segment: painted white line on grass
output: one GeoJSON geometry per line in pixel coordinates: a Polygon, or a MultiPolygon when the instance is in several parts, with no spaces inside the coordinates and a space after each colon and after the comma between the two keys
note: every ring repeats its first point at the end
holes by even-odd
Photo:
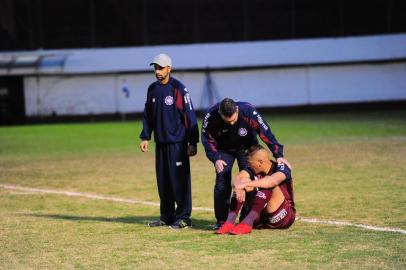
{"type": "Polygon", "coordinates": [[[8,194],[13,195],[29,195],[38,194],[38,192],[34,192],[22,191],[8,191],[8,194]]]}
{"type": "Polygon", "coordinates": [[[396,228],[378,227],[369,225],[361,224],[356,224],[344,221],[331,221],[321,220],[313,218],[305,218],[299,217],[298,220],[300,220],[304,222],[310,223],[329,224],[339,226],[352,226],[376,231],[393,232],[401,233],[402,234],[406,234],[406,230],[401,230],[403,229],[396,228]]]}
{"type": "MultiPolygon", "coordinates": [[[[59,190],[43,189],[0,184],[0,187],[5,189],[12,190],[35,193],[51,194],[55,194],[68,196],[79,197],[83,197],[91,199],[102,200],[117,202],[127,203],[132,204],[138,204],[152,206],[159,206],[159,203],[120,198],[86,193],[67,191],[59,190]]],[[[310,223],[327,224],[338,226],[350,226],[362,228],[375,231],[393,232],[397,233],[406,234],[406,230],[404,230],[397,228],[379,227],[362,224],[356,224],[344,221],[329,221],[316,219],[312,218],[308,218],[298,217],[297,220],[304,222],[310,223]]],[[[193,210],[200,211],[214,212],[213,208],[197,207],[193,207],[193,210]]]]}
{"type": "MultiPolygon", "coordinates": [[[[36,193],[51,194],[55,194],[68,196],[79,197],[83,197],[91,199],[111,201],[115,202],[119,202],[133,204],[138,204],[152,206],[158,206],[161,204],[154,202],[142,201],[122,198],[116,197],[105,196],[101,195],[86,193],[76,192],[60,190],[42,189],[34,188],[0,184],[0,187],[11,190],[16,190],[20,191],[36,193]]],[[[200,207],[194,207],[193,210],[200,211],[205,211],[214,212],[214,210],[210,208],[200,207]]]]}

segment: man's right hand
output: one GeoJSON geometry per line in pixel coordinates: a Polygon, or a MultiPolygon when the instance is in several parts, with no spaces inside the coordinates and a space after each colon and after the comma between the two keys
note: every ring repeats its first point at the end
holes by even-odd
{"type": "Polygon", "coordinates": [[[246,192],[244,189],[235,189],[236,197],[239,203],[240,202],[245,202],[245,198],[246,192]]]}
{"type": "Polygon", "coordinates": [[[142,142],[141,140],[140,147],[140,148],[142,152],[148,152],[148,145],[149,141],[147,140],[143,140],[142,142]]]}
{"type": "Polygon", "coordinates": [[[215,163],[215,168],[217,173],[219,173],[223,171],[225,166],[227,166],[227,163],[225,161],[221,160],[217,160],[215,163]]]}

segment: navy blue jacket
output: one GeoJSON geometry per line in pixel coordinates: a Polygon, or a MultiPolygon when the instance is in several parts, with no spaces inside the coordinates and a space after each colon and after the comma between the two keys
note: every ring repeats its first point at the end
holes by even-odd
{"type": "Polygon", "coordinates": [[[164,85],[156,81],[149,86],[143,116],[143,129],[140,135],[141,140],[150,140],[152,132],[154,131],[154,138],[156,143],[170,143],[187,142],[193,145],[197,144],[199,140],[199,134],[196,116],[188,91],[184,85],[176,79],[171,77],[168,83],[164,85]]]}
{"type": "Polygon", "coordinates": [[[219,109],[219,103],[209,109],[205,116],[202,127],[202,140],[208,159],[214,163],[221,158],[221,153],[218,151],[237,150],[249,147],[258,143],[257,134],[265,144],[266,143],[275,158],[283,157],[283,145],[279,144],[279,143],[273,134],[268,124],[251,104],[246,102],[235,102],[239,109],[237,122],[233,125],[229,125],[223,121],[218,111],[219,109]]]}

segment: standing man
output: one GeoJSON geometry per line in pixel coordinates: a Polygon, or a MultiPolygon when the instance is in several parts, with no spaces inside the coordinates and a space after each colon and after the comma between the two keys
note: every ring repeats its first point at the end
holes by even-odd
{"type": "Polygon", "coordinates": [[[191,221],[190,217],[192,208],[191,193],[191,181],[189,157],[196,155],[197,150],[196,146],[199,140],[199,134],[196,116],[188,91],[181,82],[170,76],[172,65],[171,58],[165,54],[158,54],[149,65],[154,67],[155,74],[157,81],[151,84],[148,89],[143,118],[143,129],[140,135],[141,141],[140,146],[141,152],[147,152],[149,141],[153,132],[156,145],[155,152],[156,174],[159,197],[160,197],[160,219],[148,224],[149,227],[168,226],[175,229],[185,228],[191,226],[191,221]]]}
{"type": "Polygon", "coordinates": [[[247,159],[244,151],[250,147],[258,143],[257,134],[265,144],[266,143],[279,164],[284,163],[290,167],[290,164],[283,157],[283,145],[280,144],[272,133],[270,127],[255,108],[250,104],[246,102],[235,102],[229,98],[225,98],[219,103],[210,108],[206,114],[203,122],[202,131],[202,142],[204,146],[207,158],[214,164],[216,175],[216,180],[214,188],[214,206],[216,221],[213,229],[216,230],[227,220],[229,205],[229,201],[231,194],[231,175],[233,164],[236,158],[240,170],[244,169],[247,165],[247,159]]]}

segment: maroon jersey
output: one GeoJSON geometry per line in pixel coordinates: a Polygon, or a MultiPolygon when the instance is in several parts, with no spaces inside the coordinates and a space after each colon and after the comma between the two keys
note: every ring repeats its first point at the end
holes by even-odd
{"type": "Polygon", "coordinates": [[[255,175],[254,171],[250,168],[243,169],[248,172],[252,180],[259,179],[272,174],[279,172],[283,173],[287,178],[278,185],[282,192],[285,198],[283,202],[275,212],[271,213],[267,213],[265,209],[261,212],[259,221],[254,224],[254,227],[258,229],[264,228],[273,229],[287,229],[294,223],[296,215],[296,211],[294,207],[293,181],[290,168],[284,164],[279,165],[275,162],[271,161],[272,162],[272,166],[270,170],[267,174],[261,174],[255,175]]]}
{"type": "Polygon", "coordinates": [[[250,167],[243,169],[248,172],[251,180],[259,179],[264,177],[268,175],[271,175],[277,172],[279,172],[283,173],[286,177],[286,179],[279,184],[279,188],[280,188],[284,196],[286,201],[293,207],[294,207],[293,181],[291,173],[291,171],[287,165],[283,164],[279,165],[276,162],[272,161],[272,166],[270,170],[267,174],[257,174],[256,176],[254,172],[250,167]]]}

